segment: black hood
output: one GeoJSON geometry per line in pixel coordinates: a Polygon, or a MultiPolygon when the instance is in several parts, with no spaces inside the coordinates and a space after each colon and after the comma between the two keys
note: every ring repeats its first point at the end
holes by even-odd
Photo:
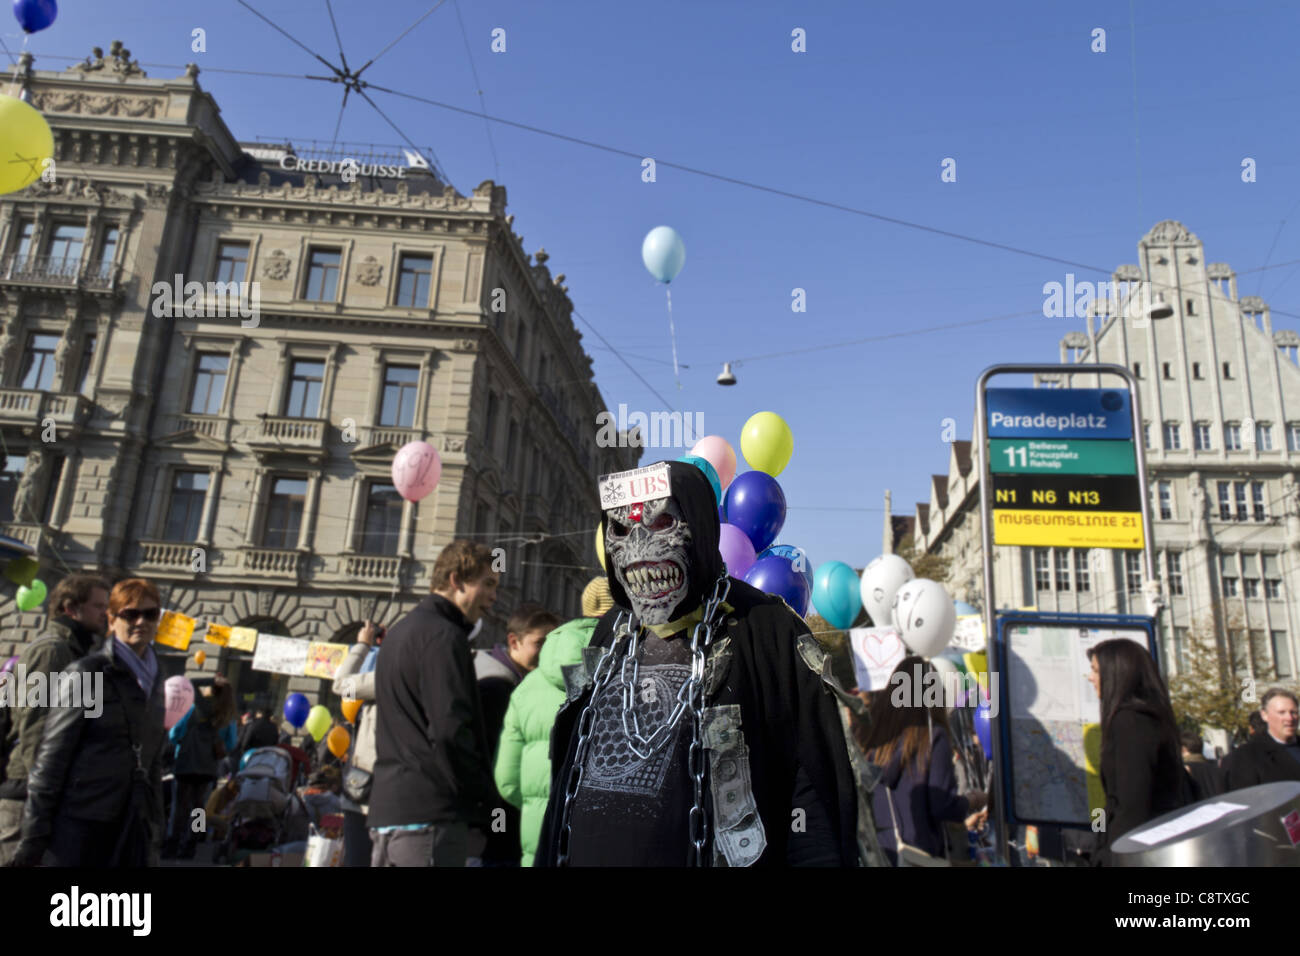
{"type": "MultiPolygon", "coordinates": [[[[690,552],[691,562],[687,593],[668,617],[673,621],[693,611],[702,604],[724,567],[719,550],[720,528],[717,502],[710,483],[703,471],[694,465],[678,461],[668,461],[672,497],[676,500],[691,531],[692,542],[690,552]]],[[[613,563],[606,554],[607,577],[612,599],[623,609],[631,609],[630,600],[615,575],[613,563]]],[[[602,533],[608,541],[608,516],[602,511],[602,533]]]]}

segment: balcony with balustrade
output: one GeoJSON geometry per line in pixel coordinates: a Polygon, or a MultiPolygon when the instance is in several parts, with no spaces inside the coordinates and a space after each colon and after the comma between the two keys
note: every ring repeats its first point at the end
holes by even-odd
{"type": "Polygon", "coordinates": [[[397,556],[358,554],[344,554],[341,561],[341,570],[344,578],[352,582],[390,587],[397,586],[404,588],[403,575],[407,559],[397,556]]]}
{"type": "Polygon", "coordinates": [[[419,429],[395,426],[364,426],[361,430],[361,446],[366,448],[383,445],[388,445],[398,449],[410,442],[424,440],[426,434],[419,429]]]}
{"type": "Polygon", "coordinates": [[[244,576],[272,580],[301,583],[306,567],[307,554],[293,549],[281,549],[249,546],[242,549],[242,572],[244,576]]]}
{"type": "Polygon", "coordinates": [[[121,292],[123,268],[110,262],[85,262],[79,258],[46,256],[20,255],[15,253],[4,256],[0,261],[0,285],[18,285],[45,289],[76,290],[99,295],[115,295],[121,292]]]}
{"type": "Polygon", "coordinates": [[[43,429],[48,421],[54,422],[60,438],[65,438],[76,435],[89,417],[92,404],[85,396],[72,393],[53,393],[30,389],[2,388],[0,392],[0,424],[15,425],[33,429],[43,429]]]}
{"type": "Polygon", "coordinates": [[[249,441],[250,447],[259,454],[285,454],[305,456],[315,461],[322,459],[326,452],[327,420],[264,415],[259,417],[260,421],[249,441]]]}
{"type": "Polygon", "coordinates": [[[168,434],[190,432],[226,443],[230,441],[232,423],[230,419],[218,416],[194,414],[180,414],[171,416],[168,422],[168,434]]]}
{"type": "Polygon", "coordinates": [[[192,543],[163,541],[143,540],[138,543],[136,565],[142,571],[146,571],[188,574],[196,574],[206,569],[211,559],[205,548],[203,550],[201,567],[195,568],[196,558],[195,550],[199,546],[192,543]]]}

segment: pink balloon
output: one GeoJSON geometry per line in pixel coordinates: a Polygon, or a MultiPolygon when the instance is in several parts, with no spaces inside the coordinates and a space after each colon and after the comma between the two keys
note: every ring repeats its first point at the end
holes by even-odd
{"type": "Polygon", "coordinates": [[[726,565],[728,574],[732,577],[741,578],[756,561],[756,554],[751,541],[746,533],[733,525],[724,523],[720,528],[719,551],[726,565]]]}
{"type": "Polygon", "coordinates": [[[737,470],[737,457],[731,445],[721,436],[711,435],[700,439],[691,450],[690,454],[710,461],[718,475],[722,490],[726,489],[734,478],[737,470]]]}
{"type": "Polygon", "coordinates": [[[8,673],[13,671],[19,659],[19,655],[14,655],[7,659],[4,664],[0,668],[0,673],[8,673]]]}
{"type": "Polygon", "coordinates": [[[183,718],[193,705],[195,697],[195,689],[190,680],[178,674],[167,679],[164,686],[165,707],[164,728],[169,730],[183,718]]]}
{"type": "Polygon", "coordinates": [[[427,496],[437,486],[441,472],[441,462],[437,451],[428,442],[414,441],[403,446],[396,455],[392,465],[392,477],[397,491],[408,501],[416,502],[427,496]]]}

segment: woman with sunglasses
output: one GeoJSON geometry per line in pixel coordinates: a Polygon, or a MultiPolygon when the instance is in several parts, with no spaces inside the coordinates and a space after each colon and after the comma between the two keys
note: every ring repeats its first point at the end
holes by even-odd
{"type": "Polygon", "coordinates": [[[54,706],[29,778],[21,842],[13,866],[36,865],[48,849],[53,865],[67,867],[130,867],[156,864],[162,835],[161,761],[165,739],[163,682],[152,646],[160,617],[160,599],[155,585],[139,578],[123,580],[114,586],[109,597],[109,635],[101,647],[70,667],[80,684],[94,689],[75,706],[54,706]]]}

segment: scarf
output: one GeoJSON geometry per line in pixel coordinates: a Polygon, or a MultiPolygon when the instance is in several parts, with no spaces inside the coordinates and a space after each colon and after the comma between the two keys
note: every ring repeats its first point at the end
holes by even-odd
{"type": "Polygon", "coordinates": [[[150,696],[157,676],[158,666],[157,658],[151,646],[146,648],[146,655],[142,658],[128,645],[114,636],[114,656],[125,664],[137,681],[146,697],[150,696]]]}

